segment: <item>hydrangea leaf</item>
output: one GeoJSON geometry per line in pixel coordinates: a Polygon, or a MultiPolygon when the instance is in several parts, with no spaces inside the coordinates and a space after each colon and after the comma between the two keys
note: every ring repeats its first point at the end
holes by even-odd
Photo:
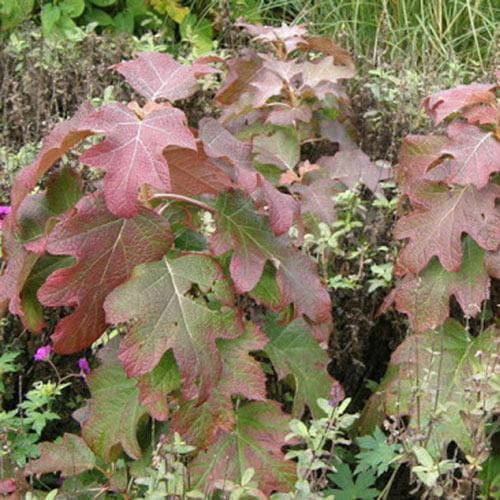
{"type": "Polygon", "coordinates": [[[278,190],[258,172],[252,166],[250,159],[251,145],[239,140],[214,119],[203,119],[200,123],[200,136],[206,152],[211,158],[229,161],[228,169],[237,184],[249,194],[259,206],[267,207],[272,228],[276,235],[283,234],[290,228],[298,212],[298,205],[292,197],[278,190]]]}
{"type": "Polygon", "coordinates": [[[64,121],[56,126],[43,141],[42,148],[34,162],[19,173],[14,182],[11,195],[12,203],[11,202],[12,212],[15,214],[22,202],[26,197],[36,186],[46,172],[60,159],[76,145],[87,137],[93,133],[89,130],[86,130],[81,127],[81,122],[94,110],[90,103],[85,103],[70,120],[64,121]]]}
{"type": "Polygon", "coordinates": [[[250,24],[242,22],[238,22],[236,26],[241,27],[253,37],[257,41],[275,43],[282,43],[288,52],[295,50],[300,44],[305,42],[304,36],[308,33],[303,25],[287,25],[286,23],[282,23],[280,27],[250,24]]]}
{"type": "Polygon", "coordinates": [[[432,331],[407,337],[392,355],[390,368],[377,393],[372,396],[363,412],[359,427],[364,433],[387,414],[395,418],[406,416],[411,417],[406,427],[409,433],[419,433],[424,429],[432,429],[425,448],[435,459],[439,460],[448,444],[454,441],[465,455],[473,452],[473,429],[477,426],[466,417],[477,412],[478,398],[478,391],[481,391],[481,401],[487,411],[493,411],[496,395],[490,382],[491,368],[495,364],[498,348],[498,329],[494,325],[476,337],[471,337],[459,323],[453,320],[449,320],[438,332],[432,331]]]}
{"type": "Polygon", "coordinates": [[[119,103],[107,105],[82,120],[81,127],[90,129],[97,133],[107,135],[105,140],[87,150],[79,159],[85,164],[105,170],[104,191],[108,208],[115,215],[126,218],[135,216],[139,210],[137,201],[140,188],[146,184],[159,190],[170,190],[171,183],[168,165],[162,151],[168,146],[176,146],[196,150],[195,140],[187,124],[186,118],[183,112],[167,105],[157,107],[144,116],[140,116],[134,111],[119,103]]]}
{"type": "Polygon", "coordinates": [[[201,491],[213,492],[217,481],[224,479],[240,484],[245,471],[250,468],[255,469],[255,477],[259,479],[259,487],[266,495],[270,495],[273,491],[290,491],[296,479],[295,472],[295,464],[285,460],[281,447],[286,444],[285,437],[288,433],[288,426],[289,418],[281,410],[277,403],[269,402],[253,402],[241,404],[235,413],[235,421],[234,430],[230,432],[219,432],[216,440],[206,451],[199,454],[192,463],[190,468],[193,487],[201,491]]]}
{"type": "Polygon", "coordinates": [[[283,86],[283,82],[281,78],[264,66],[264,61],[260,58],[249,54],[248,56],[227,61],[228,72],[224,82],[215,97],[215,101],[220,105],[225,106],[224,117],[230,117],[238,114],[246,110],[250,111],[265,104],[268,99],[280,93],[283,86]]]}
{"type": "Polygon", "coordinates": [[[261,135],[254,137],[253,142],[253,153],[256,155],[255,160],[263,164],[268,164],[275,165],[283,170],[293,170],[300,159],[300,147],[298,139],[295,133],[288,129],[280,129],[269,136],[261,135]]]}
{"type": "Polygon", "coordinates": [[[25,469],[25,474],[44,474],[52,472],[60,472],[64,476],[73,476],[94,468],[96,461],[95,455],[90,449],[82,438],[74,434],[65,433],[60,442],[44,442],[40,444],[40,458],[29,463],[25,469]]]}
{"type": "Polygon", "coordinates": [[[330,37],[324,36],[315,36],[305,35],[305,43],[299,44],[299,50],[316,51],[328,55],[333,56],[334,62],[354,69],[355,65],[350,53],[346,50],[338,46],[330,37]]]}
{"type": "Polygon", "coordinates": [[[500,142],[492,132],[484,131],[473,125],[461,123],[453,123],[448,128],[447,132],[449,141],[442,151],[442,155],[449,155],[454,158],[444,164],[449,173],[445,181],[450,184],[468,185],[473,184],[480,189],[487,185],[491,174],[500,171],[500,142]]]}
{"type": "Polygon", "coordinates": [[[31,195],[24,199],[19,208],[17,216],[19,227],[19,239],[28,250],[41,254],[45,252],[46,239],[51,229],[56,223],[56,217],[75,205],[82,196],[82,184],[80,175],[72,168],[66,167],[52,175],[47,184],[47,190],[31,195]]]}
{"type": "Polygon", "coordinates": [[[353,189],[359,184],[363,184],[373,192],[377,191],[380,182],[386,180],[390,177],[390,172],[386,169],[375,165],[364,152],[358,149],[352,150],[345,150],[337,152],[334,156],[319,158],[317,164],[326,169],[330,178],[342,182],[348,189],[353,189]]]}
{"type": "Polygon", "coordinates": [[[216,203],[218,229],[209,243],[216,254],[220,255],[232,249],[233,253],[230,265],[230,273],[238,292],[243,293],[250,291],[255,287],[262,275],[266,261],[272,262],[277,270],[277,280],[281,293],[282,304],[293,303],[297,317],[304,314],[317,323],[328,321],[330,317],[330,299],[317,274],[313,261],[293,247],[292,243],[286,237],[276,238],[273,234],[267,219],[255,212],[250,201],[239,192],[221,194],[216,203]],[[306,286],[307,293],[303,293],[306,286]]]}
{"type": "Polygon", "coordinates": [[[409,135],[404,138],[399,156],[399,161],[396,172],[396,179],[401,187],[402,193],[408,195],[411,200],[415,202],[414,194],[418,185],[422,183],[425,173],[443,156],[442,149],[448,140],[445,136],[435,135],[409,135]]]}
{"type": "Polygon", "coordinates": [[[82,437],[95,454],[107,463],[113,462],[120,456],[122,449],[132,458],[137,459],[141,458],[142,451],[137,438],[137,429],[142,419],[147,416],[147,410],[139,403],[139,393],[136,380],[127,377],[121,365],[116,358],[109,357],[101,366],[91,372],[87,379],[91,397],[83,414],[82,437]]]}
{"type": "Polygon", "coordinates": [[[290,187],[291,192],[299,195],[301,199],[300,209],[302,214],[311,214],[319,219],[319,220],[328,224],[332,224],[336,218],[336,213],[334,197],[343,191],[342,186],[336,181],[329,179],[319,178],[307,184],[295,184],[290,187]]]}
{"type": "Polygon", "coordinates": [[[328,56],[316,62],[304,61],[301,65],[301,87],[297,90],[303,97],[307,97],[311,94],[318,99],[322,100],[329,94],[343,98],[345,94],[338,84],[339,80],[352,78],[355,74],[354,69],[346,66],[341,66],[335,65],[333,56],[328,56]]]}
{"type": "Polygon", "coordinates": [[[327,354],[312,336],[306,323],[303,319],[298,319],[284,327],[268,321],[265,330],[270,342],[265,346],[265,351],[272,363],[278,377],[282,379],[290,375],[294,378],[295,392],[292,415],[297,418],[301,417],[307,404],[315,418],[323,416],[324,412],[318,407],[317,402],[318,398],[328,399],[333,381],[327,371],[327,366],[330,360],[327,354]]]}
{"type": "Polygon", "coordinates": [[[150,100],[163,99],[174,101],[187,98],[194,94],[198,87],[197,78],[215,71],[209,66],[200,61],[189,66],[178,63],[173,57],[167,54],[155,52],[141,53],[135,60],[122,62],[113,66],[138,93],[150,100]]]}
{"type": "Polygon", "coordinates": [[[141,405],[145,407],[150,415],[157,420],[162,421],[167,420],[170,414],[167,396],[173,392],[178,391],[181,387],[181,380],[178,368],[173,355],[172,351],[167,351],[159,362],[152,371],[140,377],[138,384],[139,394],[139,398],[141,405]]]}
{"type": "Polygon", "coordinates": [[[50,274],[54,272],[58,269],[65,268],[75,263],[73,257],[64,257],[47,255],[39,258],[30,273],[22,289],[20,296],[21,312],[22,310],[21,318],[24,326],[32,332],[39,332],[43,329],[45,325],[43,309],[37,297],[38,291],[50,274]]]}
{"type": "Polygon", "coordinates": [[[434,258],[418,276],[407,275],[392,293],[390,300],[394,301],[397,309],[409,316],[410,324],[415,331],[422,332],[436,327],[444,323],[449,316],[449,304],[451,296],[455,297],[466,316],[474,317],[480,312],[482,303],[489,297],[490,281],[485,265],[485,252],[470,238],[465,238],[463,245],[463,260],[458,272],[449,272],[434,258]]]}
{"type": "Polygon", "coordinates": [[[182,377],[183,393],[187,399],[206,399],[210,391],[217,383],[222,370],[221,358],[216,346],[216,338],[233,338],[242,332],[233,308],[229,307],[218,310],[210,309],[203,299],[198,299],[190,293],[194,284],[205,293],[216,290],[217,283],[223,279],[222,271],[209,256],[189,255],[176,258],[171,257],[139,266],[135,269],[131,279],[109,295],[105,305],[107,321],[114,323],[132,321],[131,329],[121,343],[119,356],[129,376],[143,375],[154,368],[167,350],[172,349],[182,377]]]}
{"type": "Polygon", "coordinates": [[[500,214],[495,200],[500,197],[500,187],[492,185],[478,191],[474,186],[459,187],[450,189],[429,187],[424,187],[418,195],[422,207],[399,220],[393,233],[397,239],[409,238],[409,241],[398,257],[398,267],[400,271],[407,270],[415,274],[421,271],[433,256],[437,256],[445,270],[452,272],[459,271],[462,260],[462,234],[467,233],[482,247],[487,250],[496,250],[500,243],[500,214]]]}
{"type": "Polygon", "coordinates": [[[85,197],[77,205],[75,211],[67,214],[53,230],[49,237],[47,246],[48,252],[54,255],[66,255],[75,257],[77,261],[74,266],[59,270],[51,274],[39,291],[38,296],[42,304],[53,307],[62,306],[77,306],[73,313],[60,320],[52,337],[56,352],[63,354],[77,352],[91,345],[106,329],[105,316],[103,306],[104,299],[111,291],[130,277],[133,268],[140,263],[158,259],[169,249],[172,239],[167,221],[153,212],[144,209],[133,219],[121,219],[116,217],[107,210],[102,195],[96,193],[85,197]]]}
{"type": "Polygon", "coordinates": [[[56,217],[64,213],[76,203],[81,195],[81,185],[80,178],[72,169],[64,168],[52,176],[47,184],[47,190],[28,196],[22,200],[16,213],[12,212],[4,223],[2,232],[4,240],[4,253],[7,257],[7,265],[3,274],[0,278],[0,304],[8,302],[11,313],[18,315],[26,328],[36,332],[43,328],[43,315],[35,293],[42,283],[38,280],[43,276],[39,274],[41,268],[46,266],[47,260],[34,270],[40,255],[44,254],[48,235],[56,222],[56,217]],[[37,277],[33,281],[31,277],[32,271],[37,273],[37,277]]]}
{"type": "Polygon", "coordinates": [[[189,196],[197,196],[205,194],[217,194],[232,187],[233,184],[227,173],[212,161],[205,153],[200,143],[197,151],[183,148],[169,148],[164,152],[164,156],[168,164],[169,168],[171,187],[173,192],[189,196]]]}
{"type": "Polygon", "coordinates": [[[216,438],[220,431],[231,432],[235,425],[232,397],[238,395],[251,400],[266,401],[266,378],[259,363],[248,352],[262,350],[267,342],[265,335],[253,324],[247,322],[244,334],[235,339],[219,340],[217,344],[223,361],[223,371],[217,387],[212,391],[208,400],[201,405],[196,401],[184,401],[178,411],[173,415],[172,428],[181,434],[186,441],[200,449],[206,449],[216,438]]]}
{"type": "Polygon", "coordinates": [[[423,102],[423,107],[436,125],[443,121],[447,117],[466,108],[477,104],[488,103],[495,103],[494,85],[490,84],[473,84],[471,85],[465,85],[439,92],[428,97],[423,102]]]}

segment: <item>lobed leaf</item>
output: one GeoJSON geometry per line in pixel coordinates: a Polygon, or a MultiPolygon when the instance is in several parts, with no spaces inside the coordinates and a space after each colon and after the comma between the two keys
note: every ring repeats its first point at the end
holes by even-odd
{"type": "Polygon", "coordinates": [[[54,472],[60,472],[64,476],[72,476],[80,474],[85,471],[93,469],[96,463],[96,459],[94,454],[90,449],[82,438],[74,434],[65,433],[60,442],[44,442],[40,444],[40,458],[30,462],[25,469],[25,474],[44,474],[54,472]]]}
{"type": "Polygon", "coordinates": [[[465,238],[463,245],[463,258],[460,269],[456,272],[450,272],[440,265],[436,258],[432,260],[422,273],[417,276],[407,275],[395,289],[390,297],[395,303],[397,309],[408,315],[412,329],[419,332],[435,328],[444,323],[449,316],[449,304],[451,296],[455,297],[467,317],[474,317],[480,312],[482,303],[489,298],[490,281],[485,264],[485,253],[471,238],[465,238]]]}
{"type": "Polygon", "coordinates": [[[107,359],[87,377],[87,382],[91,395],[86,408],[78,411],[82,426],[82,437],[95,454],[107,463],[111,463],[117,460],[123,449],[131,458],[138,459],[142,457],[142,451],[137,438],[137,430],[142,419],[147,416],[147,410],[139,403],[139,393],[136,380],[127,377],[122,367],[114,356],[106,353],[107,359]]]}
{"type": "Polygon", "coordinates": [[[73,313],[59,321],[52,338],[56,352],[66,354],[77,352],[91,345],[105,330],[106,326],[103,302],[110,292],[129,278],[134,267],[141,263],[158,259],[169,249],[172,239],[167,221],[147,209],[141,209],[138,215],[131,219],[119,219],[107,210],[102,194],[96,193],[85,197],[77,205],[75,211],[66,215],[57,225],[49,236],[47,247],[48,252],[54,255],[68,255],[76,258],[76,265],[52,273],[39,291],[38,296],[42,304],[53,307],[62,306],[76,307],[73,313]]]}
{"type": "Polygon", "coordinates": [[[305,314],[315,323],[327,322],[330,318],[330,299],[317,274],[313,262],[294,247],[286,237],[276,239],[266,219],[255,212],[250,202],[243,197],[240,192],[221,194],[216,202],[217,216],[217,230],[210,242],[211,247],[216,255],[221,255],[229,250],[233,250],[230,266],[231,276],[239,293],[244,293],[253,289],[261,277],[267,260],[273,264],[277,271],[277,279],[283,305],[293,303],[296,317],[305,314]]]}
{"type": "Polygon", "coordinates": [[[312,336],[307,325],[303,319],[297,319],[284,327],[268,322],[265,331],[269,339],[265,349],[266,354],[268,355],[279,378],[282,379],[290,375],[294,378],[295,392],[292,413],[292,417],[301,418],[306,404],[311,411],[314,418],[320,418],[325,414],[318,406],[317,401],[321,398],[325,399],[329,398],[333,380],[327,372],[327,366],[330,360],[327,354],[312,336]]]}
{"type": "Polygon", "coordinates": [[[410,420],[406,427],[408,432],[421,434],[425,428],[431,431],[424,446],[435,459],[439,460],[450,442],[454,441],[465,454],[472,453],[473,441],[472,434],[477,424],[466,418],[482,408],[490,412],[496,403],[493,387],[489,382],[498,352],[498,329],[494,325],[476,337],[471,337],[459,323],[453,320],[449,320],[440,330],[409,336],[392,355],[390,368],[380,387],[379,391],[371,397],[363,412],[360,424],[363,431],[369,429],[386,415],[396,417],[409,416],[410,420]]]}
{"type": "Polygon", "coordinates": [[[197,78],[215,71],[201,60],[189,66],[178,63],[171,55],[155,52],[140,53],[136,59],[116,64],[112,68],[120,73],[137,92],[149,100],[165,99],[172,102],[178,100],[187,98],[194,94],[197,89],[197,78]]]}
{"type": "Polygon", "coordinates": [[[277,403],[269,401],[267,402],[254,402],[241,404],[235,413],[235,426],[232,432],[219,432],[216,440],[206,451],[199,454],[192,463],[190,468],[193,481],[193,485],[196,489],[210,493],[216,488],[217,481],[223,479],[240,484],[245,471],[250,468],[255,469],[255,476],[259,482],[259,487],[266,495],[270,495],[273,491],[289,491],[293,486],[295,479],[295,464],[285,461],[281,447],[285,445],[285,437],[288,432],[288,418],[281,410],[277,403]]]}
{"type": "Polygon", "coordinates": [[[446,118],[453,114],[464,110],[464,109],[474,105],[486,103],[495,103],[496,98],[494,93],[495,85],[489,84],[474,84],[470,85],[465,85],[439,92],[424,99],[423,104],[424,109],[432,119],[436,126],[446,118]]]}
{"type": "Polygon", "coordinates": [[[119,103],[107,105],[86,117],[81,123],[81,127],[92,130],[97,133],[106,135],[106,139],[85,152],[80,159],[84,164],[105,170],[104,191],[107,206],[112,213],[120,217],[127,218],[135,216],[139,211],[137,200],[141,188],[146,184],[155,189],[166,191],[172,189],[168,163],[162,151],[169,146],[176,146],[196,151],[195,139],[187,125],[186,118],[183,112],[167,105],[158,105],[144,116],[140,116],[132,110],[119,103]]]}
{"type": "Polygon", "coordinates": [[[458,187],[447,189],[437,186],[423,186],[417,195],[422,207],[399,220],[393,233],[397,239],[410,239],[398,256],[398,265],[400,272],[407,270],[415,274],[421,271],[428,263],[433,256],[437,256],[446,271],[455,272],[459,270],[462,262],[462,234],[466,233],[472,237],[478,245],[487,250],[496,250],[500,243],[500,211],[495,202],[500,196],[500,188],[494,184],[479,190],[472,186],[458,187]]]}
{"type": "Polygon", "coordinates": [[[181,374],[183,393],[187,399],[199,398],[204,401],[218,381],[222,370],[222,362],[216,346],[216,339],[237,337],[242,332],[237,315],[231,307],[218,310],[209,308],[203,299],[198,299],[190,293],[195,284],[205,293],[214,291],[223,277],[222,272],[209,256],[189,255],[176,258],[166,256],[160,261],[141,265],[135,269],[130,280],[112,292],[107,299],[105,305],[107,320],[113,324],[132,320],[132,326],[120,346],[119,356],[129,376],[138,376],[148,373],[159,363],[166,351],[172,350],[181,374]]]}
{"type": "Polygon", "coordinates": [[[213,443],[220,431],[230,432],[234,429],[235,419],[232,400],[233,396],[241,396],[247,399],[262,401],[266,401],[266,378],[258,362],[248,352],[262,350],[268,341],[256,325],[247,323],[243,334],[235,339],[221,339],[216,343],[222,359],[223,369],[220,380],[209,396],[208,400],[201,404],[197,401],[184,401],[172,418],[172,428],[181,434],[185,440],[199,449],[203,450],[213,443]]]}

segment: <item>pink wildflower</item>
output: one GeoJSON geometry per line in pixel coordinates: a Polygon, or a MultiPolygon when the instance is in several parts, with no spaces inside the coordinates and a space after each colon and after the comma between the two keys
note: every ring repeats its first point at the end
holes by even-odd
{"type": "Polygon", "coordinates": [[[49,358],[52,352],[52,347],[51,345],[48,345],[38,348],[34,356],[34,360],[37,361],[47,361],[49,358]]]}
{"type": "Polygon", "coordinates": [[[88,362],[86,358],[80,358],[78,361],[78,366],[80,369],[81,375],[84,377],[90,373],[90,367],[88,362]]]}
{"type": "Polygon", "coordinates": [[[10,206],[6,206],[0,205],[0,229],[2,229],[2,223],[4,218],[10,213],[11,209],[11,207],[10,206]]]}

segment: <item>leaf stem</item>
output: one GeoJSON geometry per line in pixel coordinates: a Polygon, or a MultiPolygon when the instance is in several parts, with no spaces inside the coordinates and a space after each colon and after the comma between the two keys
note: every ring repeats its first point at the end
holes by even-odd
{"type": "Polygon", "coordinates": [[[157,193],[152,196],[151,199],[164,199],[181,202],[189,203],[202,209],[213,213],[216,211],[207,204],[203,202],[190,197],[174,193],[157,193]]]}

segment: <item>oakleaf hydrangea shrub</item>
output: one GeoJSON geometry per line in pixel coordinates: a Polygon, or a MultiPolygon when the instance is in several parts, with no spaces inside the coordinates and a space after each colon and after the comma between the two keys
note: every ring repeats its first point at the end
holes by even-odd
{"type": "Polygon", "coordinates": [[[482,495],[490,497],[490,481],[482,471],[494,467],[493,435],[499,430],[494,424],[498,411],[498,394],[500,333],[498,327],[498,296],[495,292],[495,282],[500,276],[500,184],[500,110],[497,97],[498,83],[494,84],[472,84],[440,92],[425,99],[423,105],[438,130],[433,134],[407,136],[403,143],[396,177],[402,193],[407,200],[408,212],[397,221],[394,232],[396,239],[405,240],[395,266],[399,280],[382,309],[393,305],[408,317],[412,333],[394,352],[385,377],[363,411],[360,428],[364,433],[384,421],[413,454],[413,471],[417,480],[448,498],[460,491],[469,491],[466,497],[475,498],[480,486],[482,495]]]}
{"type": "Polygon", "coordinates": [[[166,54],[147,53],[113,66],[142,98],[141,102],[109,103],[97,109],[86,102],[71,119],[57,125],[45,139],[37,159],[21,171],[12,188],[10,212],[2,222],[3,254],[7,262],[0,280],[0,305],[21,318],[26,329],[36,334],[45,330],[44,308],[70,308],[71,312],[59,320],[51,337],[53,351],[60,355],[76,353],[92,346],[110,326],[119,326],[124,333],[100,351],[101,365],[85,374],[91,396],[86,408],[77,413],[82,435],[66,434],[60,442],[41,444],[41,458],[28,466],[27,475],[60,471],[65,478],[124,457],[132,461],[143,457],[146,441],[137,437],[147,421],[168,422],[168,435],[180,436],[195,451],[190,458],[190,486],[210,494],[223,479],[240,485],[244,471],[252,469],[261,492],[290,491],[296,479],[294,462],[285,460],[283,448],[290,418],[300,417],[307,407],[313,416],[321,415],[316,400],[329,397],[333,381],[327,371],[328,357],[324,349],[332,328],[331,298],[313,262],[300,248],[303,231],[335,220],[334,195],[360,183],[372,190],[388,175],[357,148],[342,81],[355,74],[351,57],[327,38],[310,36],[302,26],[273,27],[242,25],[256,44],[230,60],[208,57],[183,66],[166,54]],[[174,103],[188,99],[197,91],[199,79],[225,74],[215,98],[221,117],[201,119],[197,128],[188,126],[185,113],[174,103]],[[263,363],[295,391],[290,415],[268,396],[263,363]],[[94,168],[103,173],[101,181],[82,182],[82,166],[94,168]]]}

